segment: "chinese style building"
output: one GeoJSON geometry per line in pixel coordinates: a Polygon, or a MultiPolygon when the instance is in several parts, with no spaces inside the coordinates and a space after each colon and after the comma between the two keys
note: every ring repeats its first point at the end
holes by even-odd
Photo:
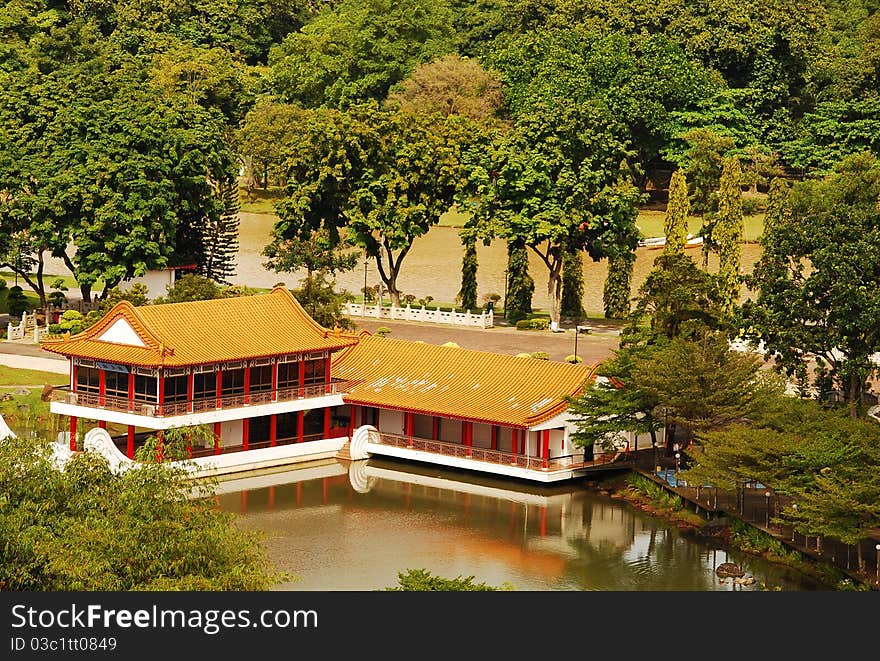
{"type": "Polygon", "coordinates": [[[143,438],[177,427],[209,426],[212,442],[188,448],[191,458],[206,465],[219,462],[227,473],[333,455],[350,440],[354,459],[376,454],[547,482],[571,478],[582,470],[610,462],[612,457],[577,448],[572,442],[567,397],[576,396],[594,379],[594,367],[519,357],[325,329],[312,320],[286,288],[277,288],[268,294],[203,301],[135,307],[123,300],[96,324],[78,335],[44,342],[43,349],[66,356],[70,362],[69,385],[54,390],[51,412],[70,417],[70,450],[78,449],[78,420],[95,420],[99,428],[116,431],[113,440],[122,460],[130,462],[143,438]]]}

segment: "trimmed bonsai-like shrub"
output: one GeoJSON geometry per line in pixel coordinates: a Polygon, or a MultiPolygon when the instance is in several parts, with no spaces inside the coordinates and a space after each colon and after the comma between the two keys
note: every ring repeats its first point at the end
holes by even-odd
{"type": "Polygon", "coordinates": [[[388,335],[392,332],[390,328],[384,326],[380,326],[382,327],[377,328],[375,332],[377,336],[384,337],[388,335]]]}
{"type": "Polygon", "coordinates": [[[517,330],[545,330],[549,328],[549,320],[545,318],[533,318],[531,319],[523,319],[516,322],[516,326],[517,330]]]}
{"type": "Polygon", "coordinates": [[[583,361],[580,357],[573,354],[565,357],[565,362],[576,364],[582,363],[583,361]]]}
{"type": "Polygon", "coordinates": [[[547,352],[541,351],[537,351],[530,354],[532,358],[543,360],[549,360],[549,355],[547,352]]]}

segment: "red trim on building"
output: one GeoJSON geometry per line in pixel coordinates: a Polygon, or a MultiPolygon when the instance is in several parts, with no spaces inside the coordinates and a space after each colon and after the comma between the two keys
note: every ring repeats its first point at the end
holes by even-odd
{"type": "Polygon", "coordinates": [[[272,401],[275,402],[278,398],[278,390],[277,386],[278,382],[278,364],[277,359],[272,362],[271,383],[272,401]]]}
{"type": "Polygon", "coordinates": [[[432,421],[432,440],[439,440],[440,434],[440,416],[432,416],[433,420],[432,421]]]}
{"type": "Polygon", "coordinates": [[[304,440],[304,411],[300,410],[297,414],[297,442],[301,444],[304,440]]]}
{"type": "Polygon", "coordinates": [[[220,409],[222,408],[222,370],[217,368],[216,375],[216,399],[215,408],[220,409]]]}
{"type": "Polygon", "coordinates": [[[324,379],[325,383],[325,394],[331,394],[331,358],[329,352],[325,358],[325,375],[324,379]]]}
{"type": "Polygon", "coordinates": [[[270,428],[269,432],[270,436],[270,446],[274,448],[277,444],[277,414],[272,414],[270,417],[270,428]]]}
{"type": "Polygon", "coordinates": [[[187,378],[187,394],[188,408],[189,412],[194,412],[194,374],[190,368],[187,378]]]}
{"type": "Polygon", "coordinates": [[[330,434],[331,419],[330,408],[326,407],[324,410],[323,431],[323,435],[324,439],[329,438],[330,434]]]}
{"type": "Polygon", "coordinates": [[[76,437],[77,433],[77,416],[70,416],[70,447],[71,451],[77,451],[77,441],[76,437]]]}
{"type": "Polygon", "coordinates": [[[135,430],[134,426],[130,425],[127,428],[127,450],[126,454],[129,459],[134,459],[135,451],[135,430]]]}
{"type": "Polygon", "coordinates": [[[99,373],[99,406],[103,407],[105,405],[106,389],[106,371],[100,368],[99,373]]]}
{"type": "Polygon", "coordinates": [[[242,444],[243,450],[249,450],[249,419],[245,417],[242,421],[242,444]]]}
{"type": "Polygon", "coordinates": [[[498,426],[494,424],[491,428],[491,450],[498,450],[498,426]]]}
{"type": "Polygon", "coordinates": [[[134,406],[135,376],[132,368],[131,367],[128,376],[128,408],[129,412],[134,412],[134,406]]]}
{"type": "Polygon", "coordinates": [[[106,430],[107,426],[107,422],[104,420],[99,420],[98,423],[98,428],[106,430]]]}
{"type": "Polygon", "coordinates": [[[250,366],[246,366],[244,369],[244,399],[243,397],[244,404],[250,404],[250,366]]]}
{"type": "Polygon", "coordinates": [[[549,444],[550,430],[543,430],[543,446],[542,450],[543,464],[543,468],[548,468],[549,464],[549,444]]]}
{"type": "Polygon", "coordinates": [[[220,447],[221,439],[221,422],[214,422],[214,454],[217,455],[221,454],[221,445],[220,447]]]}
{"type": "Polygon", "coordinates": [[[164,407],[164,374],[160,372],[158,380],[158,415],[162,415],[164,407]]]}

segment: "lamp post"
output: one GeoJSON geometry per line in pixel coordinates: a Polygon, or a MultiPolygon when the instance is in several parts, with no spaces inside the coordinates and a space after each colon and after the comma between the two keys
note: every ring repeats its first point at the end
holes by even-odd
{"type": "Polygon", "coordinates": [[[679,481],[679,474],[680,456],[681,456],[679,452],[676,452],[674,456],[675,456],[675,486],[678,487],[679,481]]]}
{"type": "Polygon", "coordinates": [[[770,502],[771,492],[766,490],[765,495],[766,517],[766,525],[769,529],[770,523],[770,502]]]}
{"type": "Polygon", "coordinates": [[[508,271],[506,268],[503,272],[504,276],[504,299],[503,316],[506,321],[507,294],[508,288],[508,271]]]}
{"type": "Polygon", "coordinates": [[[880,543],[876,544],[875,548],[877,552],[877,561],[876,559],[877,567],[876,569],[877,573],[877,581],[880,582],[880,543]]]}
{"type": "Polygon", "coordinates": [[[578,343],[578,333],[579,335],[577,324],[575,325],[574,334],[574,348],[575,364],[577,364],[578,360],[577,361],[578,355],[577,347],[578,343]]]}
{"type": "MultiPolygon", "coordinates": [[[[794,526],[792,526],[792,543],[796,542],[795,541],[795,537],[796,533],[794,526]]],[[[792,503],[792,508],[796,515],[797,511],[797,503],[792,503]]]]}

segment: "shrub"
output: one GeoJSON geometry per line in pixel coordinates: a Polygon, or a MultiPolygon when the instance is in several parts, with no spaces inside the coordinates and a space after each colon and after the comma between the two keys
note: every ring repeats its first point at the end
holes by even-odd
{"type": "Polygon", "coordinates": [[[48,328],[49,334],[54,335],[58,335],[62,334],[61,324],[50,324],[48,328]]]}
{"type": "Polygon", "coordinates": [[[549,355],[547,352],[541,351],[537,351],[530,354],[532,358],[543,360],[549,360],[549,355]]]}
{"type": "Polygon", "coordinates": [[[516,322],[516,326],[517,330],[545,330],[549,328],[549,320],[545,318],[534,318],[532,319],[523,319],[516,322]]]}
{"type": "Polygon", "coordinates": [[[67,310],[60,316],[59,325],[61,332],[70,332],[71,335],[75,335],[83,330],[83,325],[84,319],[82,314],[75,310],[67,310]]]}
{"type": "Polygon", "coordinates": [[[381,336],[379,337],[384,337],[388,335],[392,332],[390,328],[383,326],[376,329],[376,335],[381,336]]]}
{"type": "Polygon", "coordinates": [[[531,354],[523,352],[524,353],[519,353],[514,357],[521,358],[531,358],[531,354]]]}
{"type": "Polygon", "coordinates": [[[743,196],[742,201],[742,211],[744,215],[754,215],[762,211],[765,207],[762,200],[757,198],[743,196]]]}
{"type": "Polygon", "coordinates": [[[527,318],[527,313],[523,311],[516,311],[512,310],[508,313],[506,313],[506,319],[508,324],[517,324],[518,322],[527,318]]]}
{"type": "Polygon", "coordinates": [[[9,289],[9,293],[7,299],[7,310],[11,317],[21,318],[23,313],[30,309],[30,304],[24,294],[22,287],[15,285],[9,289]]]}
{"type": "Polygon", "coordinates": [[[67,302],[67,298],[65,294],[61,291],[53,291],[48,295],[47,300],[55,307],[60,308],[67,302]]]}
{"type": "Polygon", "coordinates": [[[583,362],[583,361],[580,357],[573,354],[566,356],[565,361],[566,362],[574,364],[578,364],[583,362]]]}
{"type": "Polygon", "coordinates": [[[0,277],[0,290],[2,290],[6,288],[7,286],[7,282],[4,278],[0,277]]]}

